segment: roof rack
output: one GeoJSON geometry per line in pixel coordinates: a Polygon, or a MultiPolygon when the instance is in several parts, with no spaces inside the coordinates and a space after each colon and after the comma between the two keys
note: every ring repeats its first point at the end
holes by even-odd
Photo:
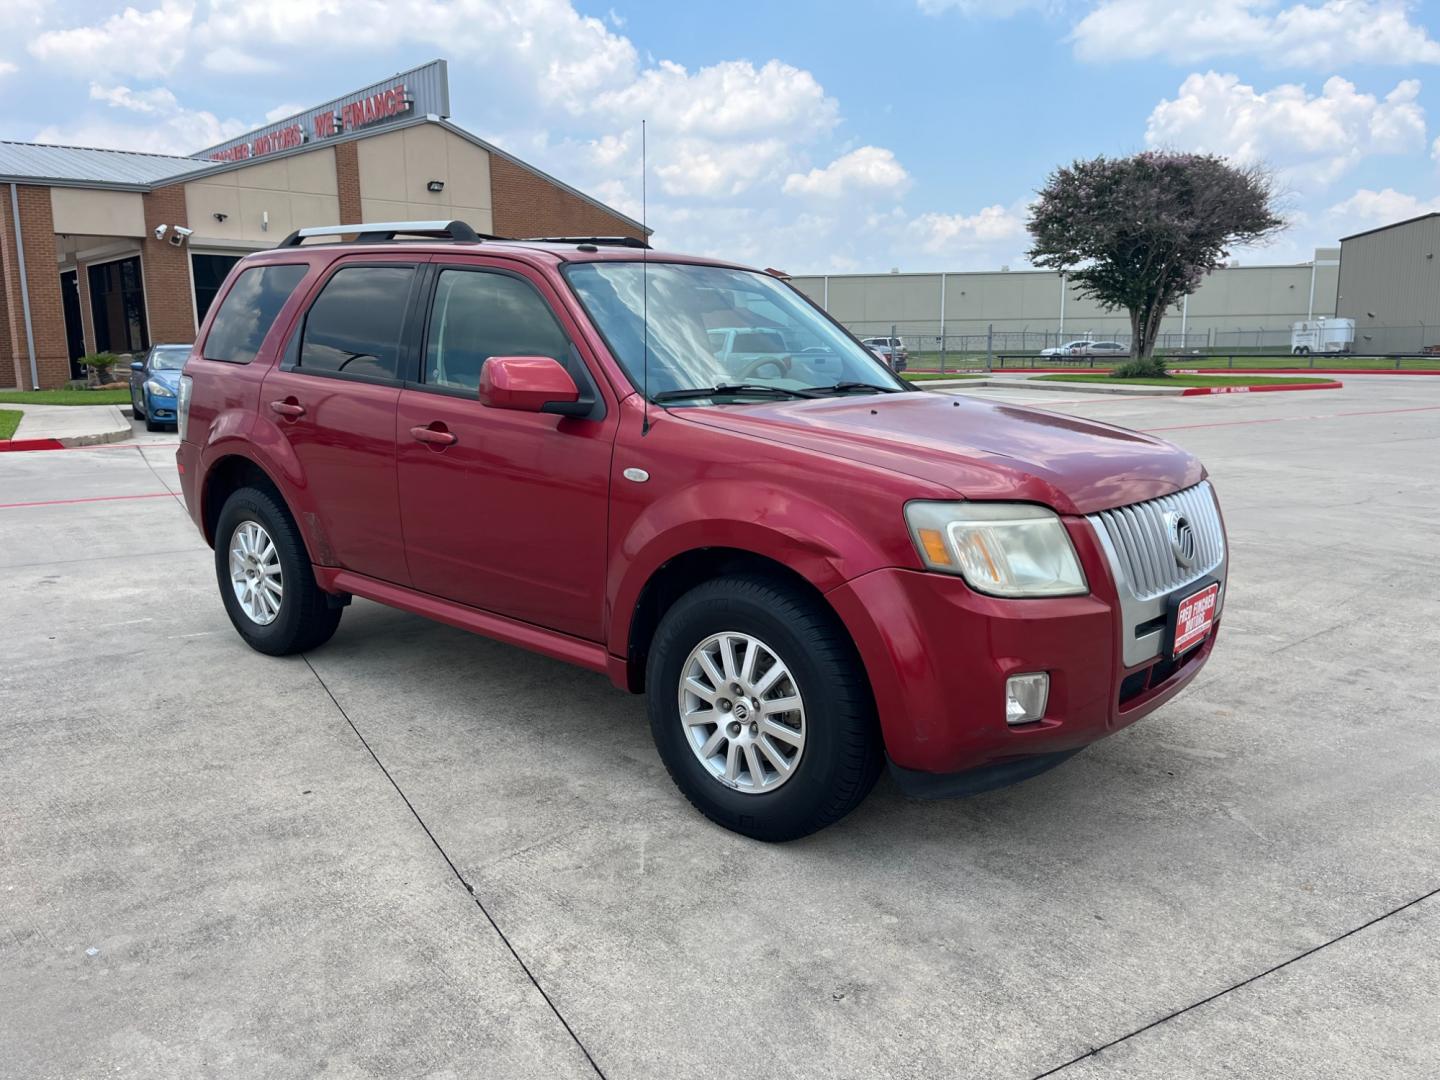
{"type": "Polygon", "coordinates": [[[460,220],[444,221],[427,221],[380,222],[370,223],[301,228],[288,235],[278,246],[282,248],[301,246],[305,238],[326,236],[335,237],[354,234],[356,244],[395,240],[397,236],[417,236],[473,243],[501,238],[475,232],[471,226],[460,220]]]}
{"type": "Polygon", "coordinates": [[[584,245],[582,244],[628,247],[648,249],[652,246],[645,241],[629,236],[562,236],[558,237],[534,237],[524,238],[522,242],[554,243],[584,245]]]}

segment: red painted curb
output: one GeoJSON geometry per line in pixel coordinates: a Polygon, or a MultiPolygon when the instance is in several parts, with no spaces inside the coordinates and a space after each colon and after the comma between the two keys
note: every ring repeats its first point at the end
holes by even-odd
{"type": "Polygon", "coordinates": [[[1206,387],[1187,387],[1177,396],[1203,396],[1223,394],[1338,389],[1343,388],[1343,383],[1336,381],[1297,384],[1224,386],[1206,387]]]}
{"type": "Polygon", "coordinates": [[[0,440],[0,452],[66,449],[58,439],[23,439],[21,440],[0,440]]]}
{"type": "MultiPolygon", "coordinates": [[[[1375,375],[1440,376],[1440,369],[1412,369],[1306,368],[1209,368],[1189,369],[1182,366],[1170,370],[1194,370],[1201,374],[1227,375],[1231,374],[1276,375],[1353,375],[1364,376],[1375,375]]],[[[982,369],[964,369],[942,374],[998,375],[1009,374],[1050,373],[1103,374],[1107,369],[1102,368],[1080,368],[1072,367],[996,368],[987,373],[982,369]]],[[[917,374],[940,374],[933,369],[912,369],[917,374]]]]}

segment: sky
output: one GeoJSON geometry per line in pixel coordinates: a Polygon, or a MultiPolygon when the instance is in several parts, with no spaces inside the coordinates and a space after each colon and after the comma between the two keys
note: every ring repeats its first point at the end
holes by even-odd
{"type": "Polygon", "coordinates": [[[1053,169],[1078,158],[1161,149],[1212,152],[1274,170],[1289,228],[1267,247],[1234,252],[1239,263],[1302,261],[1349,233],[1440,208],[1440,1],[1372,0],[732,0],[721,3],[633,0],[147,0],[139,4],[5,0],[0,5],[0,138],[186,154],[438,56],[449,60],[453,121],[636,218],[641,215],[640,125],[647,121],[647,218],[658,245],[802,273],[1025,268],[1027,206],[1053,169]]]}

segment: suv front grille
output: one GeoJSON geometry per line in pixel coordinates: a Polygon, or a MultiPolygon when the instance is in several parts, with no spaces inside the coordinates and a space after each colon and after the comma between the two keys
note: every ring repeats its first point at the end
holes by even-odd
{"type": "Polygon", "coordinates": [[[1224,602],[1227,562],[1225,537],[1214,495],[1208,482],[1202,482],[1175,494],[1088,515],[1114,578],[1123,621],[1122,636],[1124,666],[1132,668],[1160,655],[1163,650],[1169,597],[1186,586],[1212,575],[1222,582],[1216,613],[1224,602]],[[1191,566],[1182,566],[1172,546],[1165,516],[1167,512],[1183,515],[1190,523],[1196,545],[1191,566]]]}
{"type": "Polygon", "coordinates": [[[1137,600],[1147,600],[1162,596],[1213,571],[1224,558],[1224,537],[1215,501],[1208,481],[1174,494],[1090,515],[1088,519],[1108,541],[1120,574],[1137,600]],[[1174,553],[1164,516],[1168,511],[1182,515],[1189,521],[1195,537],[1195,558],[1190,566],[1183,566],[1174,553]]]}

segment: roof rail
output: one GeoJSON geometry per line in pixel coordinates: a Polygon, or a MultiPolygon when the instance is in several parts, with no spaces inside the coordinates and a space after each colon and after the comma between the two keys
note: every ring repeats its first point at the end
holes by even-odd
{"type": "Polygon", "coordinates": [[[574,244],[579,245],[584,244],[627,247],[648,249],[652,246],[645,241],[629,236],[565,236],[555,237],[534,237],[524,238],[523,242],[532,242],[574,244]]]}
{"type": "Polygon", "coordinates": [[[282,248],[301,246],[305,238],[326,236],[335,237],[354,234],[356,244],[392,240],[401,235],[429,237],[460,242],[477,242],[499,238],[476,233],[471,226],[460,220],[434,220],[428,221],[377,222],[370,223],[300,228],[289,234],[278,246],[282,248]]]}

